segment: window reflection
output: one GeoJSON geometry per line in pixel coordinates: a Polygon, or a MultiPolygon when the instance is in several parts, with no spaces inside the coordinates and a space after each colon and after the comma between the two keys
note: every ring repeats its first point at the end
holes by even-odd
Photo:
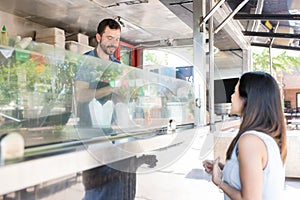
{"type": "MultiPolygon", "coordinates": [[[[77,54],[44,44],[32,42],[26,49],[16,49],[12,47],[0,47],[0,67],[1,71],[0,80],[1,89],[0,94],[0,135],[14,130],[23,133],[27,147],[32,146],[78,140],[115,134],[129,134],[141,131],[159,129],[167,126],[169,119],[173,118],[179,124],[194,123],[192,87],[190,83],[170,77],[158,75],[122,64],[107,62],[91,57],[77,54]],[[99,110],[93,110],[95,118],[99,118],[97,122],[86,127],[80,127],[80,121],[78,103],[76,96],[75,78],[77,70],[82,69],[96,72],[86,77],[95,83],[97,88],[104,84],[113,88],[113,92],[105,102],[98,104],[99,110]],[[87,128],[91,131],[80,131],[87,128]],[[104,104],[110,101],[110,105],[104,104]]],[[[86,109],[93,103],[88,102],[86,109]]]]}

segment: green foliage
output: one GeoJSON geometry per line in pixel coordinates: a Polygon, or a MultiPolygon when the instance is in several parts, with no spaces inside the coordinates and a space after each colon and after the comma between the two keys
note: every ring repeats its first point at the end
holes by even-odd
{"type": "MultiPolygon", "coordinates": [[[[60,92],[61,94],[62,90],[66,90],[65,92],[69,94],[73,93],[72,92],[72,88],[74,84],[74,79],[76,71],[76,63],[71,61],[65,60],[65,62],[61,63],[56,65],[57,71],[57,72],[53,74],[56,74],[56,76],[54,80],[54,84],[56,89],[55,93],[59,94],[60,92]]],[[[54,66],[53,67],[54,69],[54,66]]]]}
{"type": "MultiPolygon", "coordinates": [[[[275,72],[279,72],[281,71],[289,73],[294,70],[299,70],[300,63],[299,58],[288,55],[286,51],[282,51],[284,52],[276,56],[272,57],[272,68],[275,72]]],[[[259,54],[253,52],[252,56],[253,60],[253,70],[255,71],[259,71],[270,72],[269,53],[268,49],[265,49],[259,54]]]]}
{"type": "Polygon", "coordinates": [[[155,64],[161,64],[156,54],[152,51],[145,51],[145,59],[148,63],[155,64]]]}
{"type": "Polygon", "coordinates": [[[34,61],[28,60],[27,62],[20,64],[17,62],[15,66],[16,70],[17,68],[18,73],[22,73],[22,75],[26,75],[26,84],[27,88],[25,88],[29,91],[34,91],[36,82],[37,83],[42,84],[49,84],[51,81],[51,68],[49,65],[45,64],[42,68],[41,72],[37,72],[37,68],[39,65],[39,63],[34,61]]]}
{"type": "Polygon", "coordinates": [[[17,95],[17,91],[18,87],[17,77],[16,68],[14,67],[10,67],[6,65],[1,65],[0,68],[1,73],[0,76],[0,89],[1,87],[0,94],[0,101],[2,102],[6,102],[6,103],[10,102],[10,99],[16,99],[17,95]]]}
{"type": "Polygon", "coordinates": [[[57,97],[64,98],[70,98],[72,91],[72,87],[74,83],[74,79],[76,70],[76,64],[72,62],[67,61],[59,63],[54,65],[49,62],[42,63],[41,62],[30,59],[25,62],[18,61],[9,63],[4,65],[0,65],[0,85],[1,89],[0,94],[0,102],[5,104],[16,100],[25,92],[39,92],[51,94],[52,95],[46,95],[51,99],[57,99],[57,97]],[[63,92],[65,97],[61,96],[63,92]],[[65,95],[68,94],[68,97],[65,95]]]}

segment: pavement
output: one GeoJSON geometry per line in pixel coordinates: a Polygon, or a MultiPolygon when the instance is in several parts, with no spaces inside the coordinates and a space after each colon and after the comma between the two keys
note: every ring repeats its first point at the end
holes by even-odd
{"type": "MultiPolygon", "coordinates": [[[[138,174],[136,200],[197,200],[201,199],[216,200],[224,200],[223,193],[219,191],[217,187],[211,182],[211,178],[204,170],[202,166],[202,161],[206,159],[213,159],[213,151],[208,152],[203,156],[201,156],[203,149],[203,141],[206,139],[205,136],[200,134],[194,140],[190,147],[183,156],[170,165],[153,172],[138,174]]],[[[288,200],[299,199],[300,193],[300,179],[287,178],[285,184],[285,188],[283,196],[283,200],[288,200]]]]}

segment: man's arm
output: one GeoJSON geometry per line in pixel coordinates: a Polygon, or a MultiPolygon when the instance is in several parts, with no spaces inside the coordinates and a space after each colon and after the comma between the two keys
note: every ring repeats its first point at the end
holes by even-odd
{"type": "Polygon", "coordinates": [[[112,93],[113,90],[114,89],[109,86],[97,89],[91,89],[89,88],[89,84],[88,82],[80,81],[76,80],[78,81],[75,81],[76,94],[76,98],[78,102],[87,102],[93,99],[94,98],[101,98],[106,96],[112,93]]]}

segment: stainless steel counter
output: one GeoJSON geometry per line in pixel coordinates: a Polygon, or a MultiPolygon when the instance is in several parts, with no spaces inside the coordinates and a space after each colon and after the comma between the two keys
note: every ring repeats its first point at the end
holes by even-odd
{"type": "Polygon", "coordinates": [[[0,195],[6,194],[15,191],[41,184],[41,183],[77,173],[85,170],[116,161],[136,155],[146,154],[155,151],[162,151],[169,148],[176,148],[179,156],[192,141],[197,130],[191,128],[189,129],[177,130],[171,133],[161,133],[143,134],[139,133],[128,135],[124,134],[110,137],[102,137],[73,142],[67,142],[62,144],[46,145],[47,146],[34,147],[26,149],[24,158],[20,160],[16,160],[3,163],[0,169],[0,176],[2,180],[0,183],[0,195]]]}

